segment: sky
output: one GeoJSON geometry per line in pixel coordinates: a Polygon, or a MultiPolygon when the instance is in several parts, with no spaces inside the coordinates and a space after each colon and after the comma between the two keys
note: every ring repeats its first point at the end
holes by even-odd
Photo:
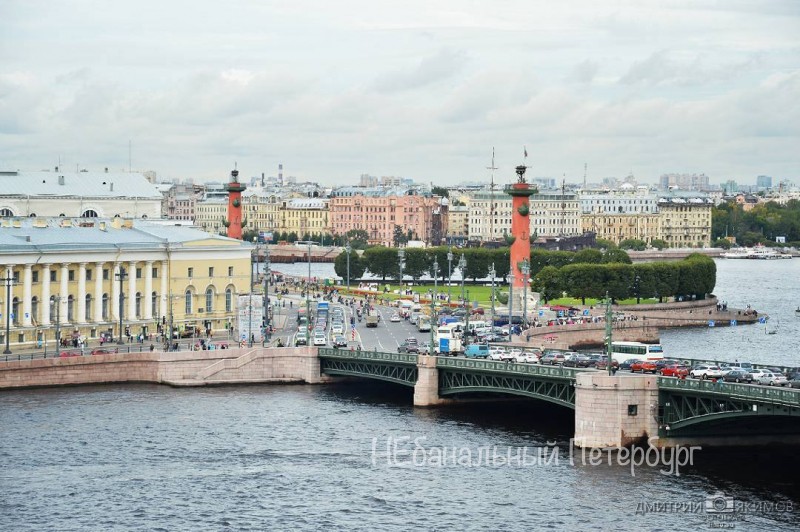
{"type": "Polygon", "coordinates": [[[61,165],[65,168],[154,170],[163,179],[226,180],[235,163],[243,176],[276,175],[279,162],[286,174],[332,186],[358,183],[359,175],[400,176],[438,185],[489,179],[493,149],[496,182],[512,182],[516,164],[529,165],[528,175],[583,180],[585,164],[588,182],[633,174],[639,182],[652,183],[663,173],[705,173],[714,184],[731,179],[754,184],[757,174],[800,182],[800,4],[797,0],[549,1],[525,0],[380,0],[284,0],[136,0],[1,0],[0,5],[0,167],[34,171],[61,165]]]}

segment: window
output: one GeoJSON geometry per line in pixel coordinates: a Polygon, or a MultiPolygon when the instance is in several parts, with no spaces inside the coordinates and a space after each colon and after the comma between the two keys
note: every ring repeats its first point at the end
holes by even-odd
{"type": "Polygon", "coordinates": [[[231,312],[232,310],[232,296],[233,296],[231,288],[227,288],[225,294],[225,308],[226,312],[231,312]]]}
{"type": "Polygon", "coordinates": [[[228,268],[228,276],[231,277],[233,276],[233,268],[234,267],[230,266],[228,268]]]}
{"type": "Polygon", "coordinates": [[[189,267],[188,270],[188,278],[193,278],[193,267],[189,267]]]}
{"type": "Polygon", "coordinates": [[[57,273],[55,270],[51,270],[50,273],[50,281],[52,282],[56,282],[57,280],[57,273]]]}
{"type": "Polygon", "coordinates": [[[184,313],[188,315],[188,314],[192,314],[192,295],[191,291],[187,290],[185,293],[185,308],[184,313]]]}
{"type": "Polygon", "coordinates": [[[136,279],[141,279],[142,277],[142,268],[138,267],[135,270],[136,275],[136,279]]]}
{"type": "Polygon", "coordinates": [[[158,278],[158,269],[157,267],[153,267],[152,270],[152,277],[154,278],[158,278]]]}
{"type": "Polygon", "coordinates": [[[93,273],[91,269],[87,269],[85,273],[86,275],[86,280],[91,282],[93,273]]]}
{"type": "Polygon", "coordinates": [[[68,281],[73,282],[75,281],[75,270],[68,270],[68,281]]]}
{"type": "Polygon", "coordinates": [[[37,271],[32,271],[32,282],[34,283],[38,283],[39,281],[39,272],[37,271]]]}
{"type": "Polygon", "coordinates": [[[34,296],[31,301],[31,318],[34,323],[39,323],[39,301],[37,296],[34,296]]]}
{"type": "Polygon", "coordinates": [[[15,270],[12,274],[12,278],[14,283],[17,284],[19,284],[20,280],[20,272],[16,271],[15,270]]]}
{"type": "Polygon", "coordinates": [[[14,297],[12,301],[12,309],[11,311],[13,315],[13,322],[15,326],[20,326],[20,321],[19,304],[20,302],[18,297],[14,297]]]}
{"type": "Polygon", "coordinates": [[[159,312],[157,308],[158,296],[157,292],[152,292],[151,297],[151,314],[154,318],[159,316],[159,312]]]}
{"type": "MultiPolygon", "coordinates": [[[[107,293],[104,293],[102,297],[102,319],[108,322],[109,318],[109,297],[107,293]]],[[[108,272],[105,269],[104,272],[108,272]]]]}
{"type": "Polygon", "coordinates": [[[208,274],[209,277],[213,278],[214,274],[214,269],[213,267],[209,267],[208,270],[209,273],[208,274]]]}
{"type": "Polygon", "coordinates": [[[109,280],[109,269],[103,269],[102,278],[104,280],[109,280]]]}

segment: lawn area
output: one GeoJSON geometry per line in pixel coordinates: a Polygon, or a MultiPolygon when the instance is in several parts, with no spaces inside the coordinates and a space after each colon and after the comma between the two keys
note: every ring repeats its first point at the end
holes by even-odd
{"type": "MultiPolygon", "coordinates": [[[[465,291],[470,301],[477,301],[481,307],[491,307],[491,286],[465,285],[465,291]]],[[[583,302],[579,299],[567,297],[549,301],[548,305],[581,306],[583,302]]],[[[404,286],[413,292],[420,293],[422,297],[428,297],[429,290],[434,290],[434,284],[421,284],[410,287],[404,286]]],[[[383,296],[389,299],[401,299],[411,297],[398,295],[392,292],[401,288],[398,284],[388,283],[390,292],[383,296]]],[[[461,286],[450,286],[451,302],[457,302],[461,296],[461,286]]],[[[586,298],[586,305],[596,306],[602,303],[602,299],[586,298]]],[[[636,299],[632,298],[615,302],[619,305],[636,305],[636,299]]],[[[438,293],[448,293],[448,286],[441,284],[437,286],[438,293]]],[[[641,304],[649,304],[658,303],[654,298],[641,299],[641,304]]],[[[495,290],[505,293],[509,291],[507,286],[500,287],[496,286],[495,290]]],[[[505,306],[495,300],[495,306],[505,306]]],[[[342,293],[347,292],[342,289],[342,293]]]]}

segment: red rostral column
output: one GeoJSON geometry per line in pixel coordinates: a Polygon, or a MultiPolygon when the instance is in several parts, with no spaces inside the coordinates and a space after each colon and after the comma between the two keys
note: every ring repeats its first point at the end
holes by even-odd
{"type": "Polygon", "coordinates": [[[512,196],[512,217],[511,232],[514,239],[510,251],[510,270],[514,276],[513,287],[521,289],[524,285],[525,279],[519,267],[520,262],[524,260],[530,260],[530,240],[529,197],[538,191],[526,182],[524,177],[527,167],[520,164],[515,170],[518,176],[517,184],[506,185],[504,192],[512,196]]]}
{"type": "Polygon", "coordinates": [[[225,185],[225,189],[228,193],[227,222],[227,236],[231,238],[242,240],[242,209],[241,194],[247,187],[238,181],[238,170],[234,169],[231,173],[231,182],[225,185]]]}

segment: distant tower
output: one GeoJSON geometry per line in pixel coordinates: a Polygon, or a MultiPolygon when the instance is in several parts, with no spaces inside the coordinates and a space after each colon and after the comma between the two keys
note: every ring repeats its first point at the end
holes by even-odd
{"type": "Polygon", "coordinates": [[[537,192],[537,189],[526,182],[524,177],[527,167],[522,164],[515,169],[519,181],[505,187],[505,192],[512,196],[512,216],[511,233],[515,240],[511,246],[510,255],[510,267],[514,276],[513,287],[521,289],[525,283],[525,279],[519,267],[520,263],[524,260],[530,261],[530,240],[529,197],[537,192]]]}
{"type": "Polygon", "coordinates": [[[224,187],[228,194],[228,198],[227,219],[224,224],[227,228],[227,236],[231,238],[242,240],[242,228],[245,223],[242,216],[242,209],[241,194],[247,187],[238,181],[239,171],[235,168],[231,173],[231,181],[224,187]]]}
{"type": "Polygon", "coordinates": [[[285,185],[283,178],[283,166],[281,162],[278,167],[278,181],[281,187],[285,185]]]}

